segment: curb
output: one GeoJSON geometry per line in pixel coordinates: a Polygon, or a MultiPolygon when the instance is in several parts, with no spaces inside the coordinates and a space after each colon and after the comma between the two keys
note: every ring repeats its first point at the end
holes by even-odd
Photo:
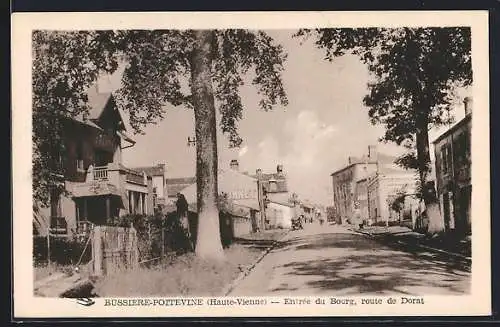
{"type": "Polygon", "coordinates": [[[264,257],[280,242],[289,234],[290,230],[289,230],[278,240],[274,240],[272,244],[261,253],[251,266],[244,271],[239,274],[229,285],[224,288],[222,292],[222,296],[228,296],[241,281],[250,274],[257,264],[261,262],[264,257]]]}
{"type": "MultiPolygon", "coordinates": [[[[469,257],[456,253],[431,247],[424,245],[419,244],[415,244],[416,247],[419,248],[435,252],[441,253],[455,257],[459,258],[468,262],[469,263],[471,263],[472,259],[473,258],[469,257]]],[[[377,239],[375,238],[377,237],[372,234],[365,232],[359,231],[352,229],[348,229],[356,233],[368,236],[372,239],[377,239]]],[[[409,245],[409,244],[399,240],[396,240],[396,243],[402,245],[409,245]]],[[[384,236],[388,236],[390,237],[393,235],[389,234],[385,234],[384,236]]]]}

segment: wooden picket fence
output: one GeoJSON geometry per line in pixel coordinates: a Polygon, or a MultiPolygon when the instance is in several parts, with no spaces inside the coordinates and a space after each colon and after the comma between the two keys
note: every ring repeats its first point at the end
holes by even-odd
{"type": "Polygon", "coordinates": [[[93,273],[97,276],[103,276],[120,270],[137,268],[139,264],[138,239],[136,230],[132,227],[128,228],[111,226],[95,226],[93,231],[92,240],[92,249],[93,273]]]}

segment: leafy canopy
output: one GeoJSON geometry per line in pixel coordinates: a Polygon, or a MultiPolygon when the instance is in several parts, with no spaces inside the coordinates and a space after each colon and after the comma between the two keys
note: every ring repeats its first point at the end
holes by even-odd
{"type": "MultiPolygon", "coordinates": [[[[315,36],[317,47],[325,50],[325,59],[332,61],[336,57],[349,53],[356,55],[366,64],[373,79],[368,85],[368,93],[364,98],[372,124],[382,124],[385,128],[385,134],[380,141],[390,141],[408,148],[414,148],[416,133],[419,128],[433,128],[449,123],[452,118],[448,112],[454,97],[454,91],[458,87],[469,86],[472,82],[471,55],[471,39],[470,28],[462,27],[446,27],[444,28],[351,28],[300,30],[295,36],[302,37],[315,36]]],[[[411,165],[415,165],[414,155],[402,160],[411,165]]]]}
{"type": "MultiPolygon", "coordinates": [[[[191,79],[190,65],[194,40],[193,30],[108,30],[104,31],[37,31],[33,33],[33,150],[34,154],[33,175],[35,198],[43,203],[47,202],[48,189],[59,185],[57,176],[63,175],[64,171],[59,159],[64,151],[64,119],[88,113],[86,90],[103,73],[114,73],[121,64],[126,64],[122,79],[122,86],[115,94],[117,102],[130,116],[130,123],[135,133],[143,133],[143,128],[148,124],[154,124],[165,117],[167,105],[193,107],[189,91],[191,79]]],[[[216,103],[221,114],[221,129],[229,138],[230,146],[239,146],[242,140],[238,133],[238,122],[243,118],[243,107],[238,88],[244,83],[242,75],[253,70],[254,76],[252,84],[256,86],[261,97],[260,108],[267,111],[277,104],[287,105],[288,101],[283,88],[281,76],[286,55],[282,47],[274,43],[272,38],[263,31],[235,30],[214,30],[214,56],[212,74],[216,103]]]]}

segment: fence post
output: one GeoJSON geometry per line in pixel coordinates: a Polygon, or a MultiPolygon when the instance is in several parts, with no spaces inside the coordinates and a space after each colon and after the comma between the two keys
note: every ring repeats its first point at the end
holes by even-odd
{"type": "Polygon", "coordinates": [[[139,265],[139,257],[138,242],[138,238],[136,229],[133,227],[131,227],[132,240],[133,240],[132,244],[131,253],[133,258],[132,262],[133,268],[137,268],[139,265]]]}
{"type": "Polygon", "coordinates": [[[94,264],[94,272],[96,276],[101,276],[102,274],[102,255],[103,257],[102,248],[101,227],[99,226],[95,226],[94,229],[94,235],[92,245],[92,252],[94,264]]]}
{"type": "Polygon", "coordinates": [[[51,227],[47,228],[47,266],[50,272],[51,261],[50,256],[50,228],[51,227]]]}
{"type": "Polygon", "coordinates": [[[165,230],[162,225],[161,232],[161,257],[163,258],[165,254],[165,230]]]}
{"type": "Polygon", "coordinates": [[[148,225],[148,240],[149,252],[151,255],[153,246],[152,242],[151,223],[151,222],[148,221],[147,223],[148,225]]]}

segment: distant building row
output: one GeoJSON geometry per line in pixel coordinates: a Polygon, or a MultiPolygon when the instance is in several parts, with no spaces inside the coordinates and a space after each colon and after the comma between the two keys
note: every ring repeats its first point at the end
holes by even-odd
{"type": "MultiPolygon", "coordinates": [[[[347,166],[331,174],[333,191],[333,200],[334,214],[338,223],[349,222],[353,217],[355,204],[359,205],[362,217],[367,224],[388,224],[395,221],[405,222],[415,227],[419,223],[418,219],[425,208],[416,195],[416,189],[418,176],[416,171],[403,169],[395,164],[396,157],[389,156],[377,152],[376,146],[368,146],[368,153],[360,158],[349,157],[347,166]]],[[[463,234],[470,232],[471,182],[471,124],[472,98],[466,98],[464,102],[466,116],[434,141],[435,157],[435,164],[433,171],[440,203],[441,214],[444,220],[445,230],[454,230],[463,234]]]]}
{"type": "MultiPolygon", "coordinates": [[[[150,215],[159,210],[166,212],[174,211],[177,193],[181,192],[186,196],[192,211],[196,212],[196,177],[166,179],[165,163],[153,166],[129,168],[122,164],[122,151],[135,145],[134,139],[129,134],[131,130],[125,115],[116,104],[112,93],[103,93],[94,87],[89,89],[87,94],[90,107],[88,117],[69,118],[65,121],[64,132],[64,143],[66,151],[60,154],[59,159],[64,175],[60,178],[66,192],[52,190],[50,196],[50,203],[48,207],[38,206],[33,219],[34,234],[43,235],[50,231],[63,237],[86,232],[94,225],[105,225],[115,218],[128,214],[150,215]]],[[[241,222],[238,233],[249,232],[258,228],[280,227],[287,228],[291,225],[291,219],[296,213],[296,205],[290,202],[286,176],[282,165],[277,165],[276,172],[264,173],[259,169],[254,175],[240,172],[237,160],[232,160],[230,170],[220,169],[219,174],[219,192],[239,209],[232,214],[241,218],[241,222]]]]}
{"type": "Polygon", "coordinates": [[[360,158],[349,157],[347,166],[331,174],[333,185],[334,207],[338,223],[350,222],[353,217],[356,202],[360,208],[362,220],[369,224],[387,223],[401,218],[401,211],[418,210],[418,204],[414,201],[409,201],[414,199],[415,192],[416,176],[414,171],[408,171],[397,166],[394,162],[396,157],[388,156],[377,151],[375,146],[369,146],[367,154],[360,158]],[[398,213],[391,208],[391,202],[399,194],[407,194],[406,206],[398,213]]]}

